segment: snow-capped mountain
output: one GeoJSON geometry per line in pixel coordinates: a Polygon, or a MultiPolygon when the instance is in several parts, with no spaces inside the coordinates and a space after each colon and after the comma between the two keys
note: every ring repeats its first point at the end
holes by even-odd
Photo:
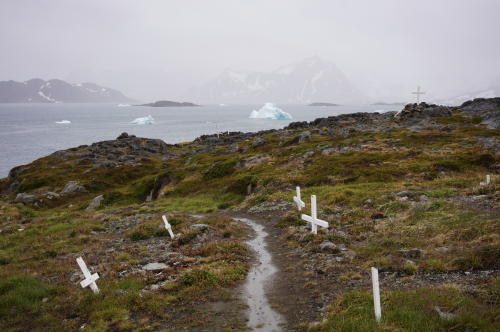
{"type": "Polygon", "coordinates": [[[111,87],[120,91],[126,95],[144,102],[154,102],[158,100],[177,100],[180,94],[192,87],[198,87],[207,82],[208,80],[203,74],[196,71],[183,70],[167,73],[161,70],[131,69],[123,71],[111,70],[106,70],[96,74],[91,69],[85,68],[72,70],[65,80],[71,83],[90,82],[94,82],[100,85],[111,87]]]}
{"type": "Polygon", "coordinates": [[[110,102],[119,103],[128,103],[137,102],[135,99],[128,98],[118,91],[100,86],[93,83],[70,84],[64,81],[56,79],[45,81],[41,79],[32,79],[24,82],[6,81],[0,81],[0,103],[96,103],[106,103],[110,102]]]}
{"type": "Polygon", "coordinates": [[[473,92],[467,93],[461,93],[450,98],[436,99],[433,100],[432,103],[449,105],[454,106],[460,106],[463,102],[477,98],[489,98],[500,97],[500,85],[495,87],[491,87],[473,92]]]}
{"type": "Polygon", "coordinates": [[[356,103],[367,103],[372,101],[360,92],[347,78],[337,66],[333,63],[315,56],[296,63],[281,67],[271,72],[238,71],[230,69],[226,69],[218,76],[198,89],[190,89],[180,96],[182,100],[201,102],[272,102],[276,103],[313,102],[356,103]]]}
{"type": "Polygon", "coordinates": [[[490,81],[483,82],[478,81],[470,83],[468,87],[457,90],[453,93],[444,96],[438,99],[433,99],[432,102],[438,104],[443,104],[455,106],[460,106],[463,102],[477,98],[489,98],[500,97],[500,77],[497,77],[490,81]]]}

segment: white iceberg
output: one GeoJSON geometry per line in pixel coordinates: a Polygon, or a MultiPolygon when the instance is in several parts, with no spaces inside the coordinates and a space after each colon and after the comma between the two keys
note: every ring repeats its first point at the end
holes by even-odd
{"type": "Polygon", "coordinates": [[[230,105],[223,104],[218,105],[221,106],[228,106],[230,105]]]}
{"type": "Polygon", "coordinates": [[[291,120],[292,118],[290,114],[282,111],[282,110],[276,107],[276,104],[272,103],[267,103],[258,111],[254,110],[251,114],[249,118],[254,119],[260,119],[283,120],[291,120]]]}
{"type": "Polygon", "coordinates": [[[61,124],[70,124],[71,122],[67,120],[63,120],[61,121],[57,121],[54,123],[61,124]]]}
{"type": "Polygon", "coordinates": [[[131,124],[137,124],[141,125],[150,124],[154,124],[154,119],[151,115],[147,115],[149,116],[147,117],[138,118],[131,122],[131,124]]]}
{"type": "Polygon", "coordinates": [[[132,105],[124,104],[119,104],[118,107],[129,107],[132,105]]]}

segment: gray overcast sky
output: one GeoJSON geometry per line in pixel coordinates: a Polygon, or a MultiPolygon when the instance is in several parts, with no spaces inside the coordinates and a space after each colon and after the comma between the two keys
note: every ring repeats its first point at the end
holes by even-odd
{"type": "Polygon", "coordinates": [[[0,80],[25,80],[36,77],[45,79],[65,77],[73,69],[87,67],[97,71],[109,69],[125,70],[132,68],[159,69],[170,71],[181,69],[194,69],[213,77],[227,67],[265,71],[315,55],[332,61],[349,76],[363,74],[377,75],[390,82],[412,85],[420,84],[432,89],[439,89],[446,85],[453,88],[473,82],[482,82],[500,76],[500,21],[498,17],[500,1],[428,0],[413,1],[399,0],[346,1],[316,0],[189,1],[160,1],[88,0],[84,1],[0,0],[0,80]]]}

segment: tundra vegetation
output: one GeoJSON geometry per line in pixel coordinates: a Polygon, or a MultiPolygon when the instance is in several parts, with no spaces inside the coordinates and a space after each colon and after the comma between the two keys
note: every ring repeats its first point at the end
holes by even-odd
{"type": "MultiPolygon", "coordinates": [[[[227,216],[262,212],[278,205],[276,227],[282,229],[282,254],[297,252],[330,255],[334,263],[325,263],[323,274],[347,266],[353,270],[330,279],[340,285],[369,281],[369,270],[373,265],[381,270],[382,322],[375,322],[371,287],[352,287],[338,295],[325,309],[317,324],[301,323],[288,329],[318,331],[369,331],[390,330],[413,331],[479,331],[500,329],[500,223],[499,130],[484,123],[490,113],[500,112],[497,105],[487,113],[468,112],[462,107],[429,116],[415,112],[399,117],[389,114],[347,115],[288,126],[283,130],[204,136],[192,142],[169,145],[157,140],[122,135],[117,139],[61,151],[13,169],[7,178],[0,180],[0,283],[0,329],[6,331],[51,331],[55,330],[120,331],[249,329],[244,320],[244,305],[235,305],[233,317],[225,320],[202,304],[235,299],[232,290],[246,278],[251,254],[244,245],[249,229],[227,216]],[[318,217],[331,225],[328,231],[320,228],[316,236],[303,227],[302,213],[310,214],[309,195],[317,196],[318,217]],[[79,286],[80,272],[75,260],[80,255],[99,277],[99,295],[79,286]],[[296,186],[300,186],[306,208],[299,212],[292,204],[296,186]],[[424,283],[426,276],[441,278],[452,275],[461,277],[438,284],[424,283]],[[164,213],[177,236],[173,240],[161,225],[164,213]],[[327,241],[343,250],[325,253],[320,246],[327,241]],[[166,264],[162,270],[145,269],[151,262],[166,264]],[[96,197],[102,196],[98,206],[88,208],[96,197]],[[487,175],[491,175],[490,185],[481,186],[487,175]],[[208,229],[197,229],[194,224],[208,224],[208,229]]],[[[306,296],[318,297],[316,272],[299,270],[300,263],[283,270],[309,279],[299,286],[306,296]]]]}

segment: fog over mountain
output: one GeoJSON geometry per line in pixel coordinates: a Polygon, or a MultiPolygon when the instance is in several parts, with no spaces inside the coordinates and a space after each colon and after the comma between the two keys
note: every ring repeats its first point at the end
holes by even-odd
{"type": "MultiPolygon", "coordinates": [[[[317,55],[338,67],[361,94],[375,101],[408,101],[419,85],[426,94],[422,96],[424,101],[458,96],[457,92],[474,93],[499,76],[500,44],[496,42],[500,24],[496,14],[500,11],[500,2],[495,0],[469,1],[429,1],[368,0],[348,1],[257,0],[250,2],[216,0],[187,2],[169,0],[125,1],[119,0],[74,2],[61,0],[41,1],[3,1],[0,12],[0,80],[23,82],[34,78],[67,80],[74,84],[86,81],[115,89],[132,98],[147,102],[163,99],[177,99],[191,86],[201,88],[197,94],[206,93],[201,86],[219,76],[227,68],[241,76],[244,69],[249,74],[242,83],[232,82],[228,94],[239,94],[245,100],[285,93],[272,85],[271,81],[278,82],[277,68],[317,55]],[[267,89],[246,91],[241,87],[255,84],[258,76],[263,74],[258,82],[263,88],[266,81],[271,85],[267,89]]],[[[297,86],[293,83],[280,100],[308,100],[338,102],[329,98],[310,99],[313,89],[311,76],[301,97],[306,78],[297,74],[297,86]]],[[[316,95],[322,97],[320,81],[315,81],[316,95]]]]}
{"type": "Polygon", "coordinates": [[[113,70],[106,70],[97,74],[92,70],[88,68],[74,69],[66,76],[66,81],[72,83],[95,82],[101,85],[113,87],[126,95],[138,100],[145,102],[151,102],[159,100],[177,100],[183,92],[190,88],[200,86],[208,80],[204,74],[200,72],[185,70],[181,70],[169,73],[159,70],[131,69],[123,71],[113,70]]]}
{"type": "Polygon", "coordinates": [[[317,56],[313,56],[296,63],[283,66],[271,72],[260,72],[226,69],[218,76],[198,89],[192,88],[182,95],[182,99],[204,102],[264,102],[269,101],[285,103],[324,102],[347,103],[366,103],[371,101],[353,85],[336,65],[317,56]]]}

